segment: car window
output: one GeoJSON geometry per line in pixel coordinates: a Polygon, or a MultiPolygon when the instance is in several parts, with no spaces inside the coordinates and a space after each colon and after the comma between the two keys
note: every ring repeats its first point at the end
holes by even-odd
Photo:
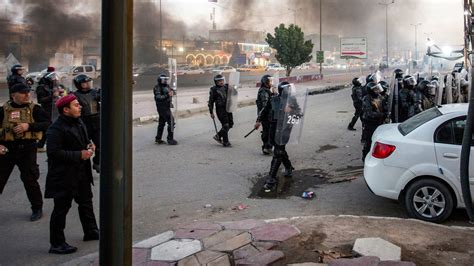
{"type": "MultiPolygon", "coordinates": [[[[440,143],[458,145],[462,145],[464,130],[466,123],[466,116],[462,116],[448,121],[439,126],[435,134],[435,142],[440,143]]],[[[472,143],[471,141],[471,146],[474,146],[474,137],[472,143]]]]}
{"type": "Polygon", "coordinates": [[[444,123],[436,130],[435,137],[435,142],[437,143],[452,144],[454,143],[452,127],[452,121],[449,121],[444,123]]]}
{"type": "Polygon", "coordinates": [[[437,109],[439,108],[432,108],[428,110],[427,110],[416,115],[405,121],[398,126],[398,128],[401,134],[405,136],[420,126],[433,119],[437,117],[442,115],[442,113],[437,109]]]}
{"type": "Polygon", "coordinates": [[[74,69],[73,73],[84,72],[83,67],[78,67],[74,69]]]}
{"type": "Polygon", "coordinates": [[[93,70],[94,69],[90,66],[86,66],[85,69],[86,72],[92,72],[93,70]]]}

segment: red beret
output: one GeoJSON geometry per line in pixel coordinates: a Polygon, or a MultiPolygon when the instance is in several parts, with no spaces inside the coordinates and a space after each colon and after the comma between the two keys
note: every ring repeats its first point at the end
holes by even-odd
{"type": "Polygon", "coordinates": [[[67,105],[73,101],[77,99],[77,97],[73,94],[69,94],[66,96],[62,97],[57,100],[55,104],[58,109],[67,105]]]}
{"type": "Polygon", "coordinates": [[[47,68],[47,72],[54,72],[55,70],[55,68],[51,66],[48,66],[47,68]]]}

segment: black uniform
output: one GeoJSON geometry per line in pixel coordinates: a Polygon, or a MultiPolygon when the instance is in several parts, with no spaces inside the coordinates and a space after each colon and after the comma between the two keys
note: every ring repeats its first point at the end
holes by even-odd
{"type": "Polygon", "coordinates": [[[81,118],[86,126],[88,135],[95,145],[96,146],[95,155],[93,159],[93,162],[95,166],[95,169],[99,169],[100,161],[100,122],[100,107],[101,95],[99,89],[91,89],[87,90],[78,90],[73,93],[76,95],[78,101],[82,107],[81,118]]]}
{"type": "Polygon", "coordinates": [[[233,118],[233,114],[226,111],[227,99],[228,83],[223,86],[218,86],[216,85],[210,88],[209,98],[208,105],[210,114],[213,114],[214,104],[216,108],[216,113],[219,120],[221,122],[222,128],[217,134],[220,140],[222,138],[224,146],[230,145],[228,135],[229,130],[233,127],[234,123],[233,118]]]}
{"type": "Polygon", "coordinates": [[[11,92],[11,87],[16,84],[21,83],[27,85],[26,79],[22,76],[17,74],[18,73],[14,73],[7,77],[7,81],[10,94],[11,92]]]}
{"type": "Polygon", "coordinates": [[[159,116],[159,120],[157,129],[157,133],[155,138],[155,142],[161,141],[165,125],[167,123],[167,141],[170,142],[174,140],[174,119],[173,115],[171,111],[172,105],[172,96],[169,96],[169,92],[172,91],[168,84],[162,84],[158,83],[153,90],[155,102],[157,110],[159,116]]]}
{"type": "Polygon", "coordinates": [[[353,84],[351,98],[352,98],[354,109],[355,107],[355,112],[353,117],[351,121],[348,126],[348,129],[352,130],[353,129],[355,124],[359,118],[362,114],[362,107],[363,91],[363,87],[354,85],[353,84]]]}
{"type": "MultiPolygon", "coordinates": [[[[270,99],[272,95],[271,89],[263,85],[262,86],[258,91],[256,103],[257,107],[257,113],[260,113],[270,99]]],[[[271,150],[273,147],[269,137],[270,131],[270,121],[266,120],[261,122],[262,126],[261,139],[263,143],[262,148],[262,150],[271,150]]]]}
{"type": "Polygon", "coordinates": [[[56,121],[51,125],[47,132],[47,137],[48,147],[47,151],[48,159],[48,171],[46,182],[45,198],[54,198],[54,209],[51,215],[50,226],[50,245],[57,246],[65,243],[64,231],[66,220],[66,216],[71,206],[72,200],[77,201],[80,219],[83,229],[85,235],[98,230],[93,209],[91,185],[93,180],[90,160],[81,160],[81,150],[87,150],[87,145],[90,143],[85,124],[78,118],[74,118],[60,115],[56,121]]]}
{"type": "Polygon", "coordinates": [[[363,98],[363,117],[365,124],[364,129],[365,133],[363,133],[366,137],[363,150],[363,155],[362,160],[364,161],[366,156],[370,150],[372,142],[372,138],[373,134],[378,126],[384,123],[386,116],[386,111],[384,105],[382,96],[381,95],[370,92],[363,98]]]}
{"type": "MultiPolygon", "coordinates": [[[[278,122],[279,119],[286,119],[278,114],[282,113],[279,111],[281,98],[279,95],[273,95],[258,115],[257,122],[267,121],[270,125],[269,134],[270,141],[274,146],[273,157],[271,163],[268,180],[266,180],[265,189],[272,189],[276,186],[277,182],[277,174],[280,166],[283,162],[285,169],[285,177],[291,177],[291,173],[294,168],[293,168],[287,152],[286,151],[286,145],[279,145],[275,140],[278,122]]],[[[290,132],[288,132],[285,136],[290,136],[290,132]]],[[[297,104],[294,109],[298,109],[297,104]]],[[[291,130],[291,128],[286,128],[286,130],[291,130]]]]}
{"type": "MultiPolygon", "coordinates": [[[[11,141],[5,141],[2,136],[5,131],[2,124],[6,118],[5,116],[4,107],[0,107],[0,144],[8,148],[9,152],[5,155],[0,155],[0,194],[1,194],[15,165],[18,166],[20,173],[20,177],[24,185],[32,210],[41,210],[43,204],[42,195],[38,181],[40,175],[37,160],[37,153],[36,140],[32,139],[18,139],[11,141]]],[[[50,123],[47,113],[38,104],[33,107],[32,115],[34,122],[29,123],[29,132],[37,132],[46,131],[50,123]]],[[[11,106],[14,108],[27,108],[29,104],[23,105],[19,105],[11,101],[11,106]]]]}
{"type": "Polygon", "coordinates": [[[402,88],[399,92],[399,101],[400,105],[399,118],[399,123],[403,122],[414,115],[415,113],[415,108],[416,96],[414,91],[410,89],[406,88],[402,88]]]}
{"type": "MultiPolygon", "coordinates": [[[[37,88],[36,89],[37,100],[38,102],[43,108],[46,112],[49,121],[52,122],[52,108],[54,100],[53,90],[55,85],[51,80],[44,77],[39,81],[37,88]]],[[[43,139],[40,140],[37,144],[38,148],[43,148],[46,142],[46,135],[43,135],[43,139]]]]}

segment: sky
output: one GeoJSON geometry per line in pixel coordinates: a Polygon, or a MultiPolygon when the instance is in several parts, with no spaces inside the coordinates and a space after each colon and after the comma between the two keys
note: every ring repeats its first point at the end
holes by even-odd
{"type": "MultiPolygon", "coordinates": [[[[282,23],[288,24],[296,22],[306,34],[319,33],[319,1],[322,1],[323,14],[322,18],[323,34],[333,34],[346,37],[367,37],[371,46],[385,45],[385,6],[378,3],[391,3],[393,0],[220,0],[216,3],[210,3],[206,0],[161,0],[163,16],[168,18],[164,23],[164,27],[170,26],[167,34],[181,36],[186,35],[187,38],[208,37],[208,31],[212,26],[210,16],[213,6],[216,10],[216,21],[218,29],[236,28],[263,31],[272,33],[275,27],[282,23]]],[[[414,45],[415,29],[411,24],[423,23],[417,29],[417,39],[420,45],[424,45],[428,36],[440,45],[463,45],[463,0],[394,0],[394,4],[389,4],[387,18],[390,44],[401,47],[409,47],[414,45]]],[[[0,17],[6,17],[17,22],[24,21],[23,10],[28,10],[29,5],[49,2],[58,3],[64,8],[64,12],[73,16],[77,13],[81,15],[93,14],[98,18],[101,0],[0,0],[0,17]]],[[[158,14],[160,0],[135,0],[135,14],[136,24],[143,23],[146,28],[152,23],[156,26],[155,21],[159,19],[158,14]],[[143,2],[150,2],[157,7],[153,10],[145,10],[139,6],[143,2]]]]}

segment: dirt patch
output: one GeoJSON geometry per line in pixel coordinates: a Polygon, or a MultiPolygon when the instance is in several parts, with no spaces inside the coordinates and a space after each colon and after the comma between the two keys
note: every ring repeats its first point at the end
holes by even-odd
{"type": "Polygon", "coordinates": [[[284,242],[273,249],[282,250],[287,257],[274,265],[285,265],[289,263],[316,262],[321,261],[321,254],[333,253],[344,256],[355,256],[351,251],[356,238],[375,237],[380,237],[402,248],[402,260],[414,262],[418,265],[471,265],[474,261],[474,230],[453,228],[413,220],[401,219],[383,219],[364,217],[316,216],[295,219],[288,222],[300,229],[302,234],[284,242]]]}

